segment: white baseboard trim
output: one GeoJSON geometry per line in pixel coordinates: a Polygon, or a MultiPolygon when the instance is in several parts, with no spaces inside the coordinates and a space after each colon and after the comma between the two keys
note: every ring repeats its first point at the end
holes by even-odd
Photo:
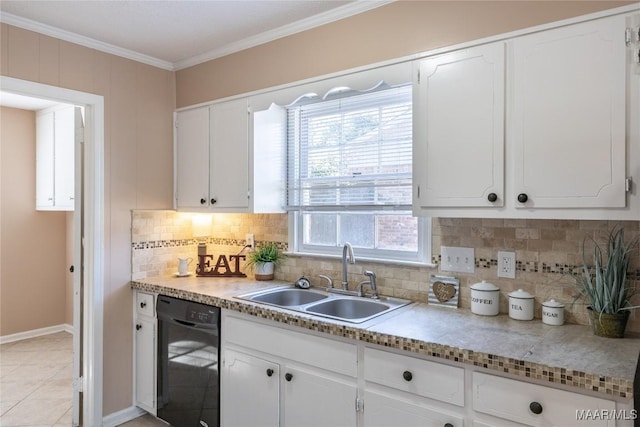
{"type": "Polygon", "coordinates": [[[0,336],[0,344],[4,344],[8,343],[41,336],[61,332],[67,332],[73,334],[73,326],[68,324],[59,324],[61,325],[56,325],[18,333],[2,336],[0,336]]]}
{"type": "Polygon", "coordinates": [[[127,422],[146,414],[146,411],[136,406],[131,406],[120,411],[110,414],[103,418],[102,427],[115,427],[119,425],[127,422]]]}

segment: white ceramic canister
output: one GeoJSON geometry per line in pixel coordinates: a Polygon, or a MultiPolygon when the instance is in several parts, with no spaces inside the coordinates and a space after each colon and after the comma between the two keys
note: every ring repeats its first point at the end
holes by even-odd
{"type": "Polygon", "coordinates": [[[542,303],[542,319],[543,323],[550,325],[564,325],[564,304],[563,304],[552,299],[542,303]]]}
{"type": "Polygon", "coordinates": [[[493,284],[492,284],[483,280],[470,286],[471,294],[471,310],[473,314],[492,316],[498,315],[499,311],[499,288],[493,284]]]}
{"type": "Polygon", "coordinates": [[[527,292],[521,289],[516,290],[518,291],[514,291],[509,294],[509,316],[514,319],[519,320],[532,320],[534,316],[534,296],[527,292]]]}

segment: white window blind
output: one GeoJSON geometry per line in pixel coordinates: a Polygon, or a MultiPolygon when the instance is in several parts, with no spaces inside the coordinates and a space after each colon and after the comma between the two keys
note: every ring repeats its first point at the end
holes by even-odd
{"type": "Polygon", "coordinates": [[[411,85],[397,87],[381,89],[367,93],[339,93],[340,98],[289,107],[287,111],[288,116],[287,205],[290,210],[347,210],[374,209],[411,210],[412,157],[412,96],[411,85]]]}

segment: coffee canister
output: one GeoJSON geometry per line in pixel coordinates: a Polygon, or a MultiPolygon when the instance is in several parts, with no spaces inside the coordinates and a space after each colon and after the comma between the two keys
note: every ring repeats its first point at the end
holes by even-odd
{"type": "Polygon", "coordinates": [[[558,302],[553,299],[542,303],[542,319],[543,323],[551,325],[563,325],[564,321],[564,304],[558,302]]]}
{"type": "Polygon", "coordinates": [[[499,311],[499,288],[493,284],[492,284],[483,280],[470,286],[471,294],[471,310],[474,314],[491,316],[498,315],[499,311]]]}
{"type": "Polygon", "coordinates": [[[519,320],[532,320],[534,316],[534,297],[529,293],[521,289],[516,290],[518,291],[514,291],[509,294],[509,316],[514,319],[519,320]]]}

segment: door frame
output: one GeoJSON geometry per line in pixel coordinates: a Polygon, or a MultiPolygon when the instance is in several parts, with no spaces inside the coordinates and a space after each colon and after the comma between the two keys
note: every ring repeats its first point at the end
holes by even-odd
{"type": "MultiPolygon", "coordinates": [[[[84,191],[82,198],[84,205],[83,220],[84,224],[83,249],[84,264],[80,269],[84,283],[82,335],[82,374],[83,380],[81,386],[83,393],[82,418],[84,425],[102,425],[103,377],[103,347],[104,239],[104,96],[97,95],[29,81],[4,76],[0,76],[0,89],[22,95],[53,100],[85,107],[85,139],[83,160],[84,164],[84,173],[82,177],[76,176],[75,181],[81,180],[84,191]]],[[[74,240],[74,246],[80,243],[74,240]]]]}

